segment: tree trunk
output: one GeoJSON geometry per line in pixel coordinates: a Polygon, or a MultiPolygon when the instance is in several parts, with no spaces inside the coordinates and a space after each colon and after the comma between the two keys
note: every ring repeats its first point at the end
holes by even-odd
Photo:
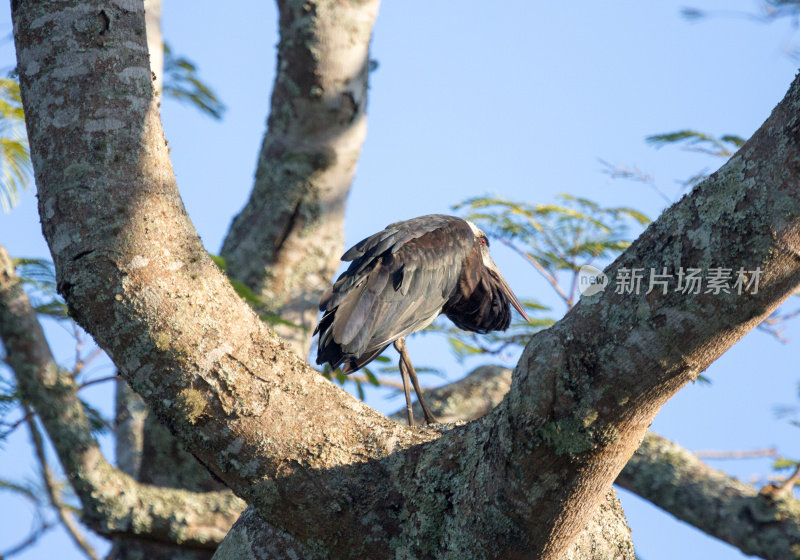
{"type": "Polygon", "coordinates": [[[366,112],[369,66],[369,44],[379,0],[355,2],[279,0],[280,13],[277,73],[273,90],[268,125],[257,164],[255,184],[248,203],[234,220],[222,249],[229,275],[251,288],[265,302],[262,311],[297,325],[273,324],[274,329],[302,357],[307,356],[318,312],[318,303],[338,267],[344,239],[343,226],[345,205],[366,131],[366,112]]]}
{"type": "Polygon", "coordinates": [[[751,278],[760,270],[759,291],[739,294],[632,294],[607,291],[582,300],[560,323],[532,337],[516,369],[508,397],[488,415],[462,426],[413,429],[397,425],[322,378],[259,322],[208,258],[182,206],[168,160],[152,91],[141,7],[127,2],[12,2],[18,62],[44,232],[53,253],[58,283],[73,316],[112,357],[120,372],[189,449],[266,520],[293,536],[314,554],[340,558],[563,558],[596,510],[662,404],[778,306],[800,284],[800,151],[798,146],[799,78],[759,132],[720,170],[666,212],[605,272],[613,279],[632,268],[675,269],[687,265],[742,267],[751,278]]]}
{"type": "MultiPolygon", "coordinates": [[[[186,452],[170,432],[148,409],[140,397],[132,391],[125,380],[119,380],[117,384],[115,428],[117,459],[121,469],[139,481],[167,488],[179,488],[197,492],[220,491],[226,490],[225,485],[212,478],[209,473],[193,456],[186,452]]],[[[148,539],[116,538],[114,542],[112,558],[116,560],[179,560],[206,560],[212,556],[213,551],[192,549],[171,544],[158,543],[148,539]]],[[[144,0],[147,42],[155,95],[160,99],[163,88],[164,49],[161,27],[161,0],[144,0]]]]}

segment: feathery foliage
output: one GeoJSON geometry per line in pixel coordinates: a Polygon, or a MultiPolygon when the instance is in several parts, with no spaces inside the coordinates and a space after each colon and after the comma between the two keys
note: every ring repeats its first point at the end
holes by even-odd
{"type": "MultiPolygon", "coordinates": [[[[633,236],[638,228],[649,223],[649,218],[635,209],[626,207],[604,207],[589,199],[560,194],[554,204],[530,204],[488,196],[471,198],[453,207],[466,212],[465,218],[475,223],[489,235],[510,248],[544,277],[568,308],[577,301],[577,276],[582,266],[610,261],[630,245],[633,236]]],[[[548,327],[560,318],[552,309],[534,300],[522,300],[531,321],[527,323],[516,315],[509,329],[480,335],[463,331],[448,323],[437,321],[422,332],[442,334],[446,337],[456,358],[461,362],[468,357],[482,354],[501,355],[522,349],[533,333],[548,327]]]]}
{"type": "Polygon", "coordinates": [[[712,135],[693,130],[686,129],[667,133],[657,134],[646,137],[646,141],[658,148],[672,144],[683,144],[686,150],[699,152],[714,156],[728,158],[745,143],[745,139],[736,135],[727,134],[718,138],[712,135]]]}
{"type": "Polygon", "coordinates": [[[57,291],[54,266],[51,261],[44,259],[17,258],[13,259],[18,277],[25,287],[33,307],[38,314],[47,316],[57,319],[68,319],[68,312],[66,304],[57,291]]]}
{"type": "Polygon", "coordinates": [[[196,65],[188,59],[174,54],[166,41],[164,47],[164,76],[163,95],[173,98],[181,102],[190,104],[205,114],[217,120],[221,119],[226,109],[225,105],[219,100],[215,92],[199,78],[199,73],[196,65]]]}
{"type": "Polygon", "coordinates": [[[24,127],[24,115],[18,82],[11,78],[0,78],[0,206],[6,213],[16,204],[20,191],[29,188],[32,176],[32,168],[28,143],[24,127]]]}

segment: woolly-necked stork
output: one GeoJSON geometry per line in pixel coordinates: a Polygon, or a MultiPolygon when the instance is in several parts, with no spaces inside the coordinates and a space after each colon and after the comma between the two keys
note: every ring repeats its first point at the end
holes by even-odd
{"type": "Polygon", "coordinates": [[[314,333],[319,333],[317,364],[329,363],[333,369],[342,365],[342,373],[351,373],[366,365],[393,343],[400,354],[400,366],[406,398],[409,424],[414,425],[408,383],[410,377],[428,423],[437,422],[423,400],[415,371],[405,349],[404,337],[431,324],[441,312],[461,329],[481,333],[508,328],[511,318],[510,304],[528,321],[525,311],[491,258],[488,237],[472,223],[457,217],[435,214],[394,223],[356,244],[342,256],[342,260],[352,262],[323,296],[319,306],[324,313],[314,333]]]}

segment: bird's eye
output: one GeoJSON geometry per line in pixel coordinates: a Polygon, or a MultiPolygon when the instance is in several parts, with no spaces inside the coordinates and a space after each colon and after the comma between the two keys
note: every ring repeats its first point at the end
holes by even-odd
{"type": "Polygon", "coordinates": [[[481,245],[487,246],[488,248],[489,243],[487,238],[485,237],[481,237],[480,240],[481,245]]]}

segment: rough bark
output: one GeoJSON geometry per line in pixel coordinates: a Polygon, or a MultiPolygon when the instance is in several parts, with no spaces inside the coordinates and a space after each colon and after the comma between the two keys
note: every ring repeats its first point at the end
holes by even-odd
{"type": "Polygon", "coordinates": [[[411,429],[398,426],[320,377],[259,322],[209,260],[183,208],[169,164],[150,85],[141,5],[121,0],[115,2],[14,2],[12,8],[20,74],[44,232],[54,256],[59,285],[75,319],[109,352],[125,378],[198,458],[267,520],[299,540],[314,553],[340,558],[513,557],[561,558],[593,514],[663,403],[781,303],[800,283],[798,168],[799,79],[765,124],[724,167],[660,217],[606,272],[615,279],[621,267],[738,266],[763,270],[758,294],[617,294],[609,290],[580,302],[561,322],[531,339],[515,372],[509,396],[489,414],[464,426],[411,429]]]}
{"type": "Polygon", "coordinates": [[[138,476],[142,461],[142,454],[144,438],[144,423],[149,411],[144,402],[129,386],[127,381],[120,379],[115,382],[115,410],[114,427],[116,460],[118,468],[130,476],[138,480],[138,476]]]}
{"type": "MultiPolygon", "coordinates": [[[[264,522],[253,507],[248,507],[219,546],[212,560],[273,560],[279,558],[292,558],[298,560],[322,560],[329,557],[314,552],[303,546],[290,536],[264,522]]],[[[630,534],[621,506],[614,492],[610,491],[578,537],[563,556],[562,560],[634,560],[635,556],[630,534]]]]}
{"type": "MultiPolygon", "coordinates": [[[[648,431],[639,447],[614,482],[693,526],[749,554],[770,560],[785,560],[800,558],[800,502],[789,493],[779,497],[758,490],[708,466],[689,450],[648,431]]],[[[426,399],[435,414],[449,422],[476,418],[485,414],[500,402],[511,387],[512,371],[498,366],[481,366],[461,380],[445,386],[426,391],[426,399]]],[[[390,416],[398,422],[405,419],[405,408],[390,416]]],[[[415,413],[421,413],[416,402],[415,413]]]]}
{"type": "Polygon", "coordinates": [[[800,501],[790,495],[775,498],[706,465],[689,451],[652,433],[648,433],[639,448],[618,477],[616,483],[650,501],[655,505],[697,528],[740,549],[743,553],[771,560],[795,560],[800,557],[800,501]]]}
{"type": "MultiPolygon", "coordinates": [[[[497,366],[489,365],[478,368],[462,379],[451,384],[426,391],[425,398],[435,415],[444,422],[463,422],[477,418],[487,413],[501,402],[511,385],[511,370],[497,366]]],[[[268,560],[276,558],[292,558],[314,560],[321,557],[313,553],[290,536],[265,522],[252,507],[248,507],[223,540],[214,556],[214,560],[268,560]]],[[[586,560],[632,560],[635,556],[628,526],[615,492],[609,491],[600,507],[565,555],[563,560],[577,559],[586,560]]],[[[389,417],[399,422],[406,422],[406,411],[404,407],[389,417]]],[[[421,406],[415,401],[415,414],[422,415],[421,406]]]]}
{"type": "MultiPolygon", "coordinates": [[[[485,365],[477,368],[463,378],[455,382],[436,388],[425,390],[425,398],[432,411],[442,423],[460,422],[474,420],[487,414],[501,402],[510,389],[513,372],[509,369],[494,365],[485,365]]],[[[392,414],[390,418],[398,422],[404,422],[406,418],[406,410],[404,408],[392,414]]],[[[412,410],[416,417],[421,417],[422,411],[419,401],[413,401],[412,410]]]]}
{"type": "Polygon", "coordinates": [[[280,16],[277,73],[272,95],[268,126],[258,159],[254,186],[249,201],[233,222],[222,249],[231,276],[247,285],[263,299],[266,312],[303,328],[275,324],[274,329],[302,357],[308,353],[320,298],[337,269],[343,249],[343,227],[345,204],[365,135],[370,39],[379,4],[378,0],[353,2],[290,0],[278,0],[280,16]]]}
{"type": "Polygon", "coordinates": [[[71,483],[83,506],[83,522],[97,532],[107,537],[122,536],[135,537],[178,544],[188,548],[215,548],[245,505],[229,492],[196,493],[141,484],[107,463],[91,433],[89,421],[77,396],[77,385],[68,372],[61,370],[54,361],[35,313],[13,270],[13,266],[5,250],[0,247],[0,335],[7,353],[6,361],[16,377],[23,401],[34,409],[48,433],[65,472],[69,473],[71,483]]]}
{"type": "MultiPolygon", "coordinates": [[[[115,417],[116,454],[118,468],[137,479],[142,460],[142,453],[144,437],[144,425],[147,414],[147,408],[142,399],[131,389],[125,380],[120,379],[116,382],[115,417]]],[[[153,85],[156,95],[160,95],[162,87],[163,67],[163,40],[161,28],[161,0],[144,0],[147,41],[151,72],[153,77],[153,85]]]]}
{"type": "MultiPolygon", "coordinates": [[[[179,442],[159,420],[151,413],[146,413],[142,427],[142,441],[141,466],[135,478],[138,482],[167,489],[179,489],[200,495],[219,496],[229,500],[232,494],[223,484],[212,478],[208,470],[183,448],[179,442]]],[[[113,558],[117,560],[199,560],[211,558],[217,540],[209,540],[203,550],[186,546],[172,542],[155,542],[147,536],[139,535],[138,538],[119,538],[115,540],[113,558]]],[[[238,499],[228,503],[233,507],[221,513],[221,524],[217,525],[218,533],[223,536],[241,510],[242,504],[238,499]]]]}
{"type": "Polygon", "coordinates": [[[74,518],[74,511],[63,502],[61,489],[56,478],[48,465],[44,444],[44,440],[36,424],[34,411],[28,406],[23,405],[25,412],[33,446],[40,468],[46,492],[52,506],[57,512],[60,522],[78,549],[91,560],[100,560],[91,545],[86,540],[74,518]]]}
{"type": "MultiPolygon", "coordinates": [[[[169,431],[148,409],[140,397],[130,389],[126,381],[120,379],[117,383],[116,414],[116,445],[118,465],[138,481],[166,488],[177,488],[198,492],[221,491],[226,490],[225,486],[212,478],[208,472],[194,457],[187,453],[169,431]]],[[[135,539],[119,538],[114,541],[113,553],[108,557],[117,560],[160,559],[203,560],[211,557],[213,551],[182,548],[172,544],[155,542],[150,539],[135,539]]],[[[160,98],[163,87],[164,48],[161,26],[161,0],[144,0],[148,51],[155,95],[160,98]]]]}

